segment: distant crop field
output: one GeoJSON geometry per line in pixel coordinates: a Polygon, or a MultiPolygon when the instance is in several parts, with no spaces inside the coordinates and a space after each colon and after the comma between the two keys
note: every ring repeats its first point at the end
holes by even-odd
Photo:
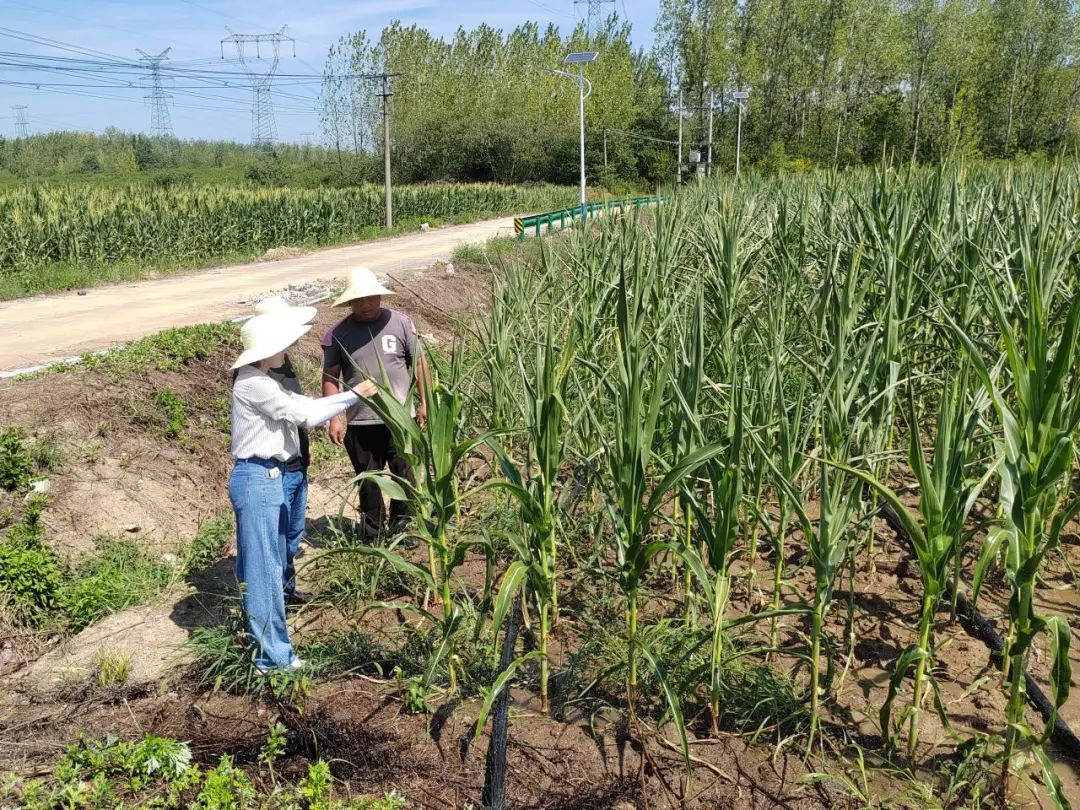
{"type": "MultiPolygon", "coordinates": [[[[161,187],[131,184],[118,187],[83,185],[12,187],[0,189],[0,297],[10,298],[42,291],[75,287],[118,278],[136,278],[150,270],[197,267],[200,263],[253,256],[274,247],[330,245],[379,235],[384,218],[383,188],[374,186],[336,189],[256,188],[232,185],[161,187]]],[[[525,186],[471,184],[407,186],[394,189],[395,218],[402,226],[459,221],[491,215],[547,210],[573,204],[577,189],[549,185],[525,186]]]]}

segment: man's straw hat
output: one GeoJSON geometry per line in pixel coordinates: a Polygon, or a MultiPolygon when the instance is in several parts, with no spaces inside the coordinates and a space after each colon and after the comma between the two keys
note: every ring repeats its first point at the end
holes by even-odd
{"type": "Polygon", "coordinates": [[[374,272],[363,265],[350,269],[347,276],[347,287],[334,303],[335,307],[345,306],[354,299],[376,296],[394,295],[394,293],[379,282],[374,272]]]}
{"type": "Polygon", "coordinates": [[[292,306],[279,296],[273,296],[260,301],[255,307],[255,315],[275,315],[296,324],[308,324],[314,319],[318,310],[312,306],[292,306]]]}
{"type": "Polygon", "coordinates": [[[244,349],[231,367],[236,369],[273,356],[289,347],[313,327],[275,315],[263,314],[252,317],[241,327],[241,339],[244,349]]]}

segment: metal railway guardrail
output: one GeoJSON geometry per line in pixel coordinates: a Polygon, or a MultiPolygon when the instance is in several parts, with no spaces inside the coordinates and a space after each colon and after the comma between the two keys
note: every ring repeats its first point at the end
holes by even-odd
{"type": "MultiPolygon", "coordinates": [[[[542,227],[546,225],[549,232],[557,224],[560,229],[566,227],[567,221],[572,225],[583,216],[581,205],[556,211],[515,218],[514,223],[515,235],[523,242],[532,228],[534,236],[540,236],[542,227]]],[[[585,218],[602,211],[607,214],[621,211],[626,208],[636,208],[642,205],[660,204],[669,198],[665,195],[654,195],[652,196],[628,198],[620,200],[606,200],[601,202],[589,203],[585,206],[585,218]]]]}

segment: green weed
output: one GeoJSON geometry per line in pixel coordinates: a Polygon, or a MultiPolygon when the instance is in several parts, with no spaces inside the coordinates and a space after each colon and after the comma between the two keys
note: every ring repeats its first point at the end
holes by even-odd
{"type": "Polygon", "coordinates": [[[64,590],[63,605],[69,629],[76,632],[110,614],[147,600],[164,590],[174,580],[175,572],[170,566],[149,556],[133,541],[128,539],[103,537],[96,540],[96,554],[77,565],[64,590]]]}
{"type": "Polygon", "coordinates": [[[188,414],[187,407],[183,399],[169,388],[158,389],[154,399],[154,406],[164,423],[164,433],[169,438],[177,439],[182,436],[188,425],[188,414]]]}
{"type": "Polygon", "coordinates": [[[217,766],[206,773],[203,785],[192,806],[193,810],[239,810],[253,806],[256,796],[256,791],[249,777],[240,769],[235,766],[231,757],[227,755],[221,757],[217,766]]]}
{"type": "Polygon", "coordinates": [[[183,573],[187,576],[210,567],[221,559],[233,533],[232,513],[224,512],[217,517],[200,525],[195,537],[182,551],[183,573]]]}
{"type": "Polygon", "coordinates": [[[155,780],[169,782],[181,779],[188,773],[192,757],[190,749],[186,743],[149,734],[139,741],[122,741],[110,734],[103,740],[95,740],[80,736],[66,750],[55,770],[56,779],[61,782],[90,779],[102,775],[108,776],[121,775],[128,779],[132,788],[136,790],[155,780]]]}
{"type": "Polygon", "coordinates": [[[30,486],[34,469],[34,463],[33,458],[26,446],[24,433],[16,428],[9,428],[0,433],[0,487],[9,491],[23,491],[30,486]]]}
{"type": "Polygon", "coordinates": [[[58,363],[39,371],[24,375],[19,379],[31,379],[81,368],[101,371],[117,379],[152,370],[177,371],[192,362],[209,358],[220,352],[238,346],[239,324],[228,322],[220,324],[203,324],[166,330],[131,343],[99,354],[89,353],[82,356],[79,364],[58,363]]]}
{"type": "Polygon", "coordinates": [[[40,515],[45,503],[45,498],[34,498],[29,502],[23,522],[9,528],[0,544],[0,597],[17,622],[37,628],[49,623],[62,608],[62,593],[68,572],[54,552],[46,546],[41,537],[40,515]]]}
{"type": "Polygon", "coordinates": [[[65,450],[55,437],[50,435],[37,438],[28,448],[36,471],[40,473],[56,472],[62,468],[68,456],[65,450]]]}

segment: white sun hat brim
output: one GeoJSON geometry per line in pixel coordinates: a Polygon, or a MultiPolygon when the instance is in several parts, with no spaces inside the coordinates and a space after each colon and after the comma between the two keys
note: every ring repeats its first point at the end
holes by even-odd
{"type": "Polygon", "coordinates": [[[343,306],[355,299],[376,296],[394,295],[394,292],[380,283],[374,273],[366,268],[357,268],[349,274],[346,288],[332,306],[337,307],[343,306]]]}
{"type": "Polygon", "coordinates": [[[303,324],[311,323],[317,314],[317,308],[313,306],[292,306],[279,296],[273,296],[258,303],[255,307],[256,315],[273,315],[287,320],[292,323],[303,324]]]}
{"type": "Polygon", "coordinates": [[[249,320],[240,331],[245,349],[237,358],[230,368],[234,370],[270,357],[286,349],[312,329],[312,325],[296,323],[275,315],[259,315],[249,320]]]}

